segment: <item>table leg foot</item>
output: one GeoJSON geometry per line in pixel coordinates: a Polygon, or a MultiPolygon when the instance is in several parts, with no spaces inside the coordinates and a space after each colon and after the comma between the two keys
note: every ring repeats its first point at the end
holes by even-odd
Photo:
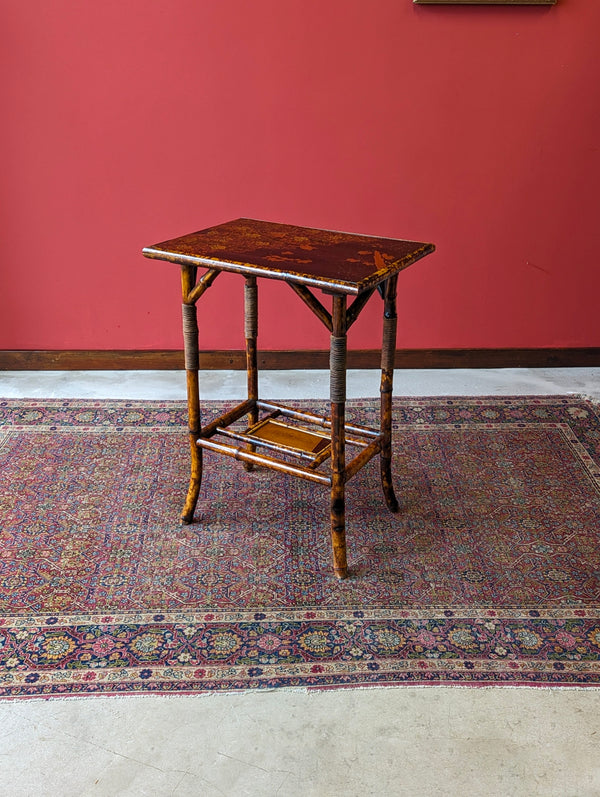
{"type": "Polygon", "coordinates": [[[342,491],[342,495],[332,495],[331,512],[331,536],[333,560],[333,567],[335,575],[338,579],[344,579],[347,575],[347,561],[346,546],[345,523],[345,502],[342,491]]]}
{"type": "Polygon", "coordinates": [[[181,515],[181,522],[186,525],[192,523],[195,510],[199,495],[202,478],[202,451],[196,444],[196,434],[190,434],[191,460],[191,473],[188,491],[186,499],[181,515]]]}
{"type": "Polygon", "coordinates": [[[181,514],[181,520],[182,524],[187,525],[192,524],[200,488],[200,483],[195,483],[191,482],[189,488],[185,504],[181,514]]]}
{"type": "Polygon", "coordinates": [[[394,490],[391,471],[391,463],[382,458],[381,463],[381,479],[383,492],[386,504],[391,512],[394,513],[398,512],[399,506],[394,490]]]}

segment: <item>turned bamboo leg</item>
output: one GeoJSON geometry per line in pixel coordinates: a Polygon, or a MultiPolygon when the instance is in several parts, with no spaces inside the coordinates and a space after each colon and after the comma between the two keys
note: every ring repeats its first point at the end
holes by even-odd
{"type": "Polygon", "coordinates": [[[332,477],[331,494],[331,533],[334,573],[337,578],[342,579],[347,576],[347,563],[345,529],[345,411],[346,387],[346,296],[333,296],[332,330],[330,356],[331,443],[331,473],[332,477]]]}
{"type": "Polygon", "coordinates": [[[187,524],[192,522],[201,484],[202,474],[202,450],[198,447],[196,442],[200,433],[201,423],[199,398],[198,368],[199,364],[197,313],[195,303],[187,304],[186,302],[195,282],[196,276],[196,267],[182,266],[182,291],[184,303],[182,307],[185,362],[189,426],[189,437],[191,457],[191,470],[190,481],[187,496],[181,516],[182,523],[187,524]]]}
{"type": "Polygon", "coordinates": [[[392,399],[397,320],[396,307],[396,291],[397,275],[389,278],[384,287],[384,302],[383,337],[381,359],[381,382],[380,386],[381,408],[380,428],[382,439],[382,447],[380,457],[382,487],[386,503],[391,512],[398,512],[398,502],[394,492],[391,469],[392,447],[391,442],[392,420],[392,399]]]}
{"type": "MultiPolygon", "coordinates": [[[[257,339],[258,329],[258,317],[257,282],[256,277],[246,277],[244,289],[245,328],[248,398],[257,401],[258,397],[257,339]]],[[[248,415],[249,426],[256,424],[258,420],[258,410],[255,404],[248,415]]],[[[255,466],[251,463],[244,463],[245,470],[251,471],[255,466]]],[[[247,450],[254,452],[256,447],[250,445],[247,450]]]]}

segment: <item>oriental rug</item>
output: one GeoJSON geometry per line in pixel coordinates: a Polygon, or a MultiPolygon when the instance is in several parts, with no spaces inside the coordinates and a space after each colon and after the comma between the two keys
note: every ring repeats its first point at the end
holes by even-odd
{"type": "MultiPolygon", "coordinates": [[[[5,697],[145,693],[184,693],[282,687],[317,688],[396,684],[521,685],[600,685],[600,413],[592,402],[573,397],[395,399],[394,410],[394,475],[401,508],[396,516],[388,512],[382,499],[377,460],[360,471],[347,486],[347,532],[351,577],[338,583],[331,571],[327,488],[264,470],[247,472],[236,461],[206,455],[202,489],[194,524],[182,527],[178,519],[188,480],[188,450],[185,406],[177,402],[38,400],[0,400],[0,695],[5,697]]],[[[357,423],[376,425],[376,400],[350,401],[347,414],[357,423]]],[[[205,407],[204,421],[223,413],[223,403],[205,407]]]]}

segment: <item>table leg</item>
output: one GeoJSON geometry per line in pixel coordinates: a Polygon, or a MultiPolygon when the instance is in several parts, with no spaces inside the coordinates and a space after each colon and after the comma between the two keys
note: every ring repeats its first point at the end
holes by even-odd
{"type": "Polygon", "coordinates": [[[396,305],[396,293],[397,275],[388,278],[385,284],[384,296],[383,337],[381,359],[381,377],[380,390],[381,408],[380,429],[382,440],[382,446],[380,460],[382,487],[386,503],[391,512],[397,512],[399,507],[394,491],[391,470],[392,446],[391,440],[392,424],[392,399],[397,320],[396,305]]]}
{"type": "Polygon", "coordinates": [[[201,484],[202,474],[202,450],[197,445],[197,440],[200,434],[201,425],[198,376],[199,358],[197,312],[195,303],[185,303],[194,285],[196,277],[196,268],[191,266],[182,266],[182,291],[184,302],[182,306],[184,346],[189,426],[189,437],[191,457],[191,470],[189,486],[186,501],[180,518],[185,525],[192,522],[201,484]]]}
{"type": "Polygon", "coordinates": [[[342,579],[347,576],[347,564],[345,530],[345,421],[347,332],[346,309],[346,297],[335,295],[333,299],[332,328],[330,355],[331,444],[331,533],[334,573],[337,578],[342,579]]]}
{"type": "MultiPolygon", "coordinates": [[[[257,337],[258,331],[258,294],[256,277],[246,277],[244,289],[244,313],[245,329],[247,376],[247,390],[248,398],[257,401],[258,397],[257,337]]],[[[258,408],[254,405],[248,415],[249,426],[255,425],[258,420],[258,408]]],[[[251,463],[244,463],[245,470],[251,471],[255,466],[251,463]]],[[[251,445],[248,450],[254,452],[256,448],[251,445]]]]}

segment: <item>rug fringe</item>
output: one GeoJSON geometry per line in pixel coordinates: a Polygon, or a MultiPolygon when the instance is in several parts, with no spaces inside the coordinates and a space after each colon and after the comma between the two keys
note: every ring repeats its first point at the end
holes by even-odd
{"type": "Polygon", "coordinates": [[[568,395],[579,399],[591,403],[596,406],[600,406],[600,398],[591,394],[579,393],[573,393],[568,395]]]}
{"type": "Polygon", "coordinates": [[[351,691],[364,693],[385,690],[389,691],[440,690],[468,690],[487,691],[524,690],[532,692],[600,692],[600,685],[585,685],[511,684],[505,683],[489,684],[439,683],[437,684],[405,684],[339,685],[307,687],[281,687],[269,689],[247,689],[239,690],[169,693],[154,692],[156,693],[71,694],[23,697],[24,696],[0,697],[0,705],[24,700],[29,703],[65,702],[99,700],[139,700],[158,699],[162,701],[174,701],[185,699],[202,700],[257,696],[268,694],[298,694],[309,700],[328,692],[351,691]]]}

